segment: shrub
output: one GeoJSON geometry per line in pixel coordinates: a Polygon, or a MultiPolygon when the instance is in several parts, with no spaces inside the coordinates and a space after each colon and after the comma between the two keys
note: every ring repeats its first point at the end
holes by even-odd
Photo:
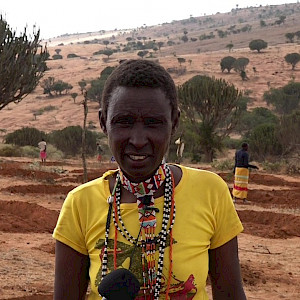
{"type": "Polygon", "coordinates": [[[223,58],[222,59],[220,63],[221,69],[223,73],[226,69],[229,74],[234,65],[234,62],[237,60],[233,57],[231,56],[227,56],[223,58]]]}
{"type": "Polygon", "coordinates": [[[270,111],[269,109],[261,107],[256,107],[258,108],[254,108],[251,112],[245,110],[242,114],[238,124],[236,128],[240,131],[248,131],[254,128],[259,125],[266,124],[278,124],[279,120],[277,116],[270,111]]]}
{"type": "Polygon", "coordinates": [[[256,127],[250,132],[249,137],[249,143],[251,146],[251,151],[252,157],[256,160],[260,161],[264,161],[268,156],[280,155],[282,151],[282,148],[280,144],[276,135],[277,131],[277,127],[273,124],[263,124],[256,127]]]}
{"type": "Polygon", "coordinates": [[[47,143],[47,156],[49,159],[58,160],[62,159],[66,156],[65,155],[62,151],[58,149],[53,145],[49,143],[47,143]]]}
{"type": "Polygon", "coordinates": [[[39,142],[40,142],[42,138],[46,139],[46,135],[45,132],[37,130],[36,128],[24,127],[6,135],[5,138],[5,143],[7,144],[11,144],[21,146],[31,145],[36,147],[39,142]]]}
{"type": "Polygon", "coordinates": [[[292,65],[292,70],[296,69],[295,68],[295,67],[300,60],[300,54],[298,53],[292,53],[288,54],[284,57],[286,62],[292,65]]]}
{"type": "Polygon", "coordinates": [[[290,175],[300,175],[300,164],[299,159],[292,159],[292,160],[288,162],[285,168],[285,172],[290,175]]]}
{"type": "Polygon", "coordinates": [[[0,146],[0,156],[7,157],[16,157],[21,156],[21,152],[20,148],[15,146],[16,145],[4,144],[6,145],[2,144],[0,146]]]}
{"type": "Polygon", "coordinates": [[[283,168],[283,162],[281,161],[269,162],[271,161],[264,161],[262,164],[264,170],[266,170],[268,172],[276,173],[280,172],[283,168]]]}
{"type": "Polygon", "coordinates": [[[292,81],[286,85],[281,88],[275,89],[271,89],[271,90],[264,93],[263,97],[266,101],[268,105],[272,104],[275,108],[275,111],[281,114],[289,114],[293,112],[295,110],[299,109],[300,97],[300,82],[296,82],[292,81]]]}
{"type": "Polygon", "coordinates": [[[177,59],[179,64],[180,64],[181,67],[181,64],[186,62],[186,59],[184,58],[179,57],[177,59]]]}
{"type": "Polygon", "coordinates": [[[257,50],[257,52],[260,52],[260,50],[267,48],[268,44],[268,43],[261,39],[255,39],[257,40],[252,40],[249,44],[250,51],[251,50],[257,50]]]}
{"type": "Polygon", "coordinates": [[[71,53],[67,55],[67,58],[74,58],[79,57],[79,56],[73,53],[71,53]]]}
{"type": "Polygon", "coordinates": [[[115,68],[116,67],[112,67],[108,66],[100,73],[100,77],[97,79],[91,81],[91,85],[89,89],[87,91],[87,95],[88,99],[100,102],[102,95],[103,88],[107,78],[112,72],[115,68]]]}
{"type": "Polygon", "coordinates": [[[249,59],[245,57],[241,57],[237,59],[233,62],[233,67],[236,72],[238,72],[245,71],[246,67],[249,63],[249,59]]]}
{"type": "MultiPolygon", "coordinates": [[[[24,146],[20,148],[21,152],[21,156],[35,158],[39,158],[39,154],[40,152],[38,148],[33,146],[24,146]]],[[[48,146],[50,145],[47,145],[47,155],[48,153],[48,146]]],[[[48,156],[49,158],[49,155],[48,156]]]]}
{"type": "Polygon", "coordinates": [[[230,159],[225,159],[227,160],[214,160],[212,163],[212,167],[216,169],[216,170],[223,171],[228,170],[232,171],[234,168],[234,160],[230,159]]]}
{"type": "Polygon", "coordinates": [[[55,60],[62,59],[63,57],[63,56],[59,54],[56,54],[52,56],[52,59],[55,60]]]}
{"type": "MultiPolygon", "coordinates": [[[[61,130],[53,131],[49,136],[49,141],[58,149],[67,155],[75,156],[81,153],[82,137],[82,128],[79,126],[70,126],[61,130]]],[[[96,144],[97,134],[87,130],[86,140],[87,150],[87,155],[94,155],[96,148],[96,144]]]]}
{"type": "Polygon", "coordinates": [[[41,115],[45,112],[47,112],[52,111],[57,109],[57,107],[51,105],[47,105],[49,106],[46,106],[37,110],[34,110],[32,111],[35,116],[40,115],[41,115]]]}
{"type": "Polygon", "coordinates": [[[234,149],[238,149],[242,143],[243,142],[242,139],[236,139],[228,137],[225,137],[223,141],[223,144],[225,148],[234,149]]]}

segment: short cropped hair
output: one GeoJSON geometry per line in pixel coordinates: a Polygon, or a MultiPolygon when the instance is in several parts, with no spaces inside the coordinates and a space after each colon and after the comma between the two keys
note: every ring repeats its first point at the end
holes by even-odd
{"type": "Polygon", "coordinates": [[[127,87],[141,87],[160,88],[164,93],[167,99],[169,99],[172,110],[172,117],[177,114],[178,106],[176,87],[172,78],[168,72],[161,66],[159,64],[152,61],[141,59],[130,59],[123,62],[116,68],[108,78],[105,84],[102,95],[101,108],[101,112],[106,120],[108,107],[113,92],[118,86],[127,87]]]}
{"type": "Polygon", "coordinates": [[[241,146],[243,147],[241,148],[247,148],[248,147],[248,143],[244,142],[243,142],[241,146]]]}

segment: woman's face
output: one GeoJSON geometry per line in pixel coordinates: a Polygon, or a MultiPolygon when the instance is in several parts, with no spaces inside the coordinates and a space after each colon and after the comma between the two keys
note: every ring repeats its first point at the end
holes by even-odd
{"type": "Polygon", "coordinates": [[[103,131],[107,134],[110,148],[115,158],[121,169],[130,180],[134,182],[138,182],[143,181],[153,175],[160,164],[168,148],[171,136],[173,132],[177,127],[178,119],[172,120],[172,111],[169,99],[166,99],[165,95],[161,89],[142,87],[138,88],[132,87],[118,87],[113,92],[108,107],[106,120],[101,117],[101,124],[103,131]]]}

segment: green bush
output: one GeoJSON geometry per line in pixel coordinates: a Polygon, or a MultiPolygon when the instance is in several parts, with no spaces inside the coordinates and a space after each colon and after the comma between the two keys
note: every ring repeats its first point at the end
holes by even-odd
{"type": "Polygon", "coordinates": [[[282,147],[277,138],[277,133],[278,129],[276,125],[272,124],[263,124],[256,127],[250,132],[249,137],[249,142],[251,149],[251,155],[253,159],[260,161],[264,161],[269,156],[274,156],[282,154],[282,147]]]}
{"type": "MultiPolygon", "coordinates": [[[[60,130],[54,131],[50,133],[49,138],[50,143],[54,145],[58,149],[67,155],[74,156],[79,155],[82,151],[81,144],[82,146],[82,128],[79,126],[70,126],[60,130]]],[[[96,146],[97,134],[91,131],[87,130],[86,139],[87,148],[86,150],[88,155],[94,155],[96,151],[96,146]]]]}
{"type": "Polygon", "coordinates": [[[79,57],[79,56],[73,53],[71,53],[67,55],[67,58],[74,58],[79,57]]]}
{"type": "MultiPolygon", "coordinates": [[[[40,152],[38,147],[30,146],[24,146],[20,148],[21,152],[21,156],[35,158],[39,158],[39,154],[40,152]]],[[[47,146],[47,151],[48,149],[48,144],[47,146]]]]}
{"type": "Polygon", "coordinates": [[[299,159],[294,159],[290,161],[289,161],[286,166],[285,169],[285,173],[289,174],[290,175],[298,175],[299,177],[300,173],[300,164],[299,159]]]}
{"type": "Polygon", "coordinates": [[[63,56],[59,54],[56,54],[52,56],[52,59],[55,60],[62,59],[63,57],[63,56]]]}
{"type": "Polygon", "coordinates": [[[41,115],[45,112],[52,111],[57,109],[57,107],[50,105],[47,106],[42,108],[41,108],[37,110],[33,110],[33,114],[36,115],[41,115]]]}
{"type": "Polygon", "coordinates": [[[87,95],[88,99],[93,100],[100,102],[102,95],[102,93],[106,80],[115,68],[116,67],[112,67],[108,66],[100,73],[100,77],[95,80],[92,80],[91,82],[91,86],[87,91],[87,95]]]}
{"type": "Polygon", "coordinates": [[[283,166],[283,162],[281,161],[277,161],[273,162],[269,161],[264,161],[262,164],[264,170],[268,171],[266,172],[276,173],[280,172],[282,170],[283,166]]]}
{"type": "Polygon", "coordinates": [[[225,56],[227,57],[223,57],[220,63],[221,69],[223,73],[226,69],[229,74],[231,70],[234,67],[234,63],[236,60],[237,59],[231,56],[225,56]]]}
{"type": "Polygon", "coordinates": [[[254,108],[251,112],[247,111],[245,111],[242,113],[237,126],[236,129],[243,132],[248,132],[254,128],[259,125],[266,124],[278,124],[279,120],[279,118],[268,109],[266,108],[260,107],[256,107],[258,108],[254,108]]]}
{"type": "Polygon", "coordinates": [[[275,108],[275,111],[281,114],[289,114],[293,112],[295,110],[299,109],[300,99],[300,82],[296,82],[292,81],[286,85],[280,88],[276,89],[272,89],[269,91],[265,92],[263,96],[266,101],[268,105],[272,104],[275,108]]]}
{"type": "Polygon", "coordinates": [[[55,147],[54,145],[47,143],[47,156],[49,159],[56,160],[60,160],[64,158],[65,156],[63,152],[55,147]]]}
{"type": "Polygon", "coordinates": [[[28,127],[24,127],[6,135],[5,138],[5,143],[7,144],[11,144],[20,146],[24,146],[29,145],[37,147],[37,145],[41,140],[42,138],[46,139],[46,133],[35,128],[28,127]]]}
{"type": "Polygon", "coordinates": [[[268,43],[261,39],[255,39],[257,40],[252,40],[249,44],[249,48],[252,50],[257,50],[257,52],[260,52],[260,50],[267,48],[268,44],[268,43]]]}
{"type": "Polygon", "coordinates": [[[0,147],[0,156],[7,157],[17,157],[21,156],[21,152],[20,147],[14,145],[6,144],[1,144],[0,147]]]}
{"type": "Polygon", "coordinates": [[[225,137],[223,141],[223,144],[225,148],[232,149],[236,149],[240,148],[241,145],[243,141],[242,139],[236,139],[228,137],[225,137]]]}
{"type": "Polygon", "coordinates": [[[219,160],[214,160],[212,163],[212,167],[216,169],[216,170],[223,171],[228,170],[232,171],[234,167],[234,160],[228,159],[224,160],[217,161],[219,160]]]}

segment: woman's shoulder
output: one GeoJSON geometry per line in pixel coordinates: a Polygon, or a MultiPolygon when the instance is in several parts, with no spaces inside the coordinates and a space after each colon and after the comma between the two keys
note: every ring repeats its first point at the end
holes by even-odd
{"type": "Polygon", "coordinates": [[[190,184],[199,186],[207,188],[211,187],[212,188],[220,188],[227,187],[227,185],[223,179],[217,174],[211,171],[199,168],[192,167],[186,166],[180,166],[182,165],[178,166],[181,168],[182,172],[181,184],[190,184]]]}
{"type": "Polygon", "coordinates": [[[74,189],[69,192],[75,195],[82,192],[86,193],[90,191],[93,191],[95,188],[101,192],[101,191],[105,192],[106,189],[108,184],[108,178],[114,174],[115,174],[117,170],[107,170],[107,171],[97,178],[82,184],[74,188],[74,189]]]}

